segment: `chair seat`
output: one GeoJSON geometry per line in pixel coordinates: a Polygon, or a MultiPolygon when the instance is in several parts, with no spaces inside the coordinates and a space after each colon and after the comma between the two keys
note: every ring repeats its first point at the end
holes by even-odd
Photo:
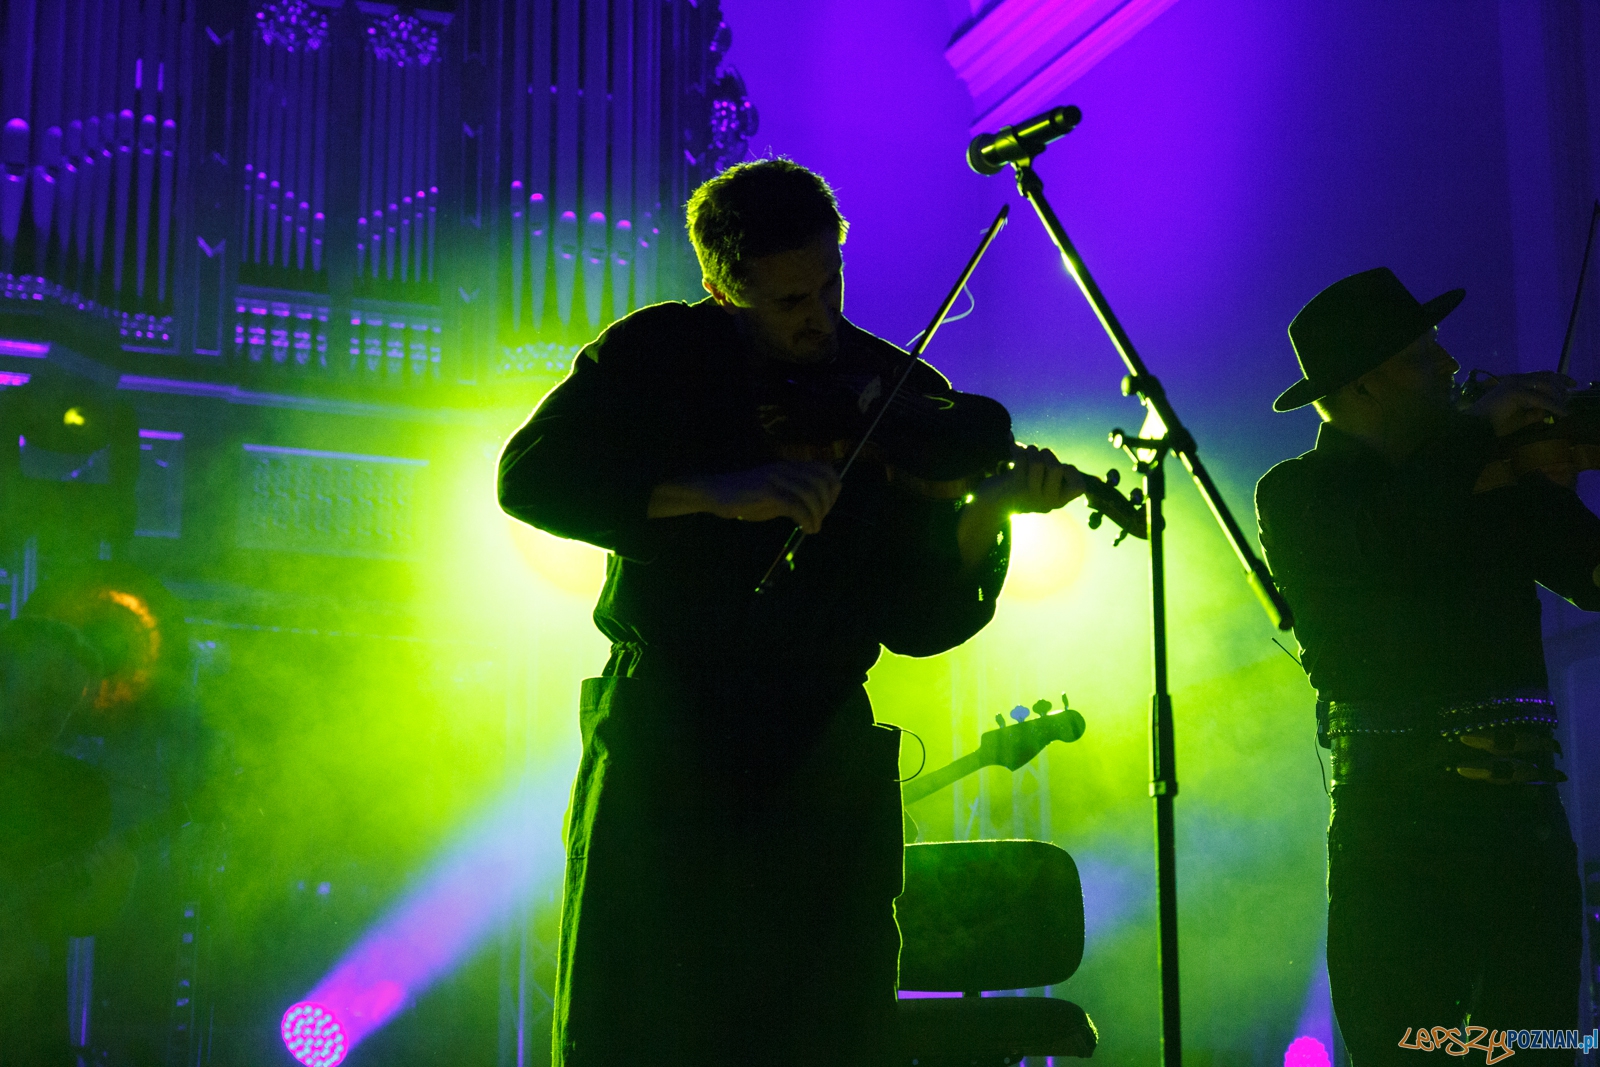
{"type": "Polygon", "coordinates": [[[1098,1042],[1098,1031],[1084,1010],[1070,1001],[1046,997],[1010,997],[914,998],[897,1002],[903,1050],[918,1067],[953,1065],[1016,1063],[1024,1055],[1091,1057],[1098,1042]]]}

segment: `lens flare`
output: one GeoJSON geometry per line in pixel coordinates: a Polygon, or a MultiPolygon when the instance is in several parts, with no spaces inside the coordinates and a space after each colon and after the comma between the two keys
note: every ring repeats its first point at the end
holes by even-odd
{"type": "Polygon", "coordinates": [[[308,1067],[336,1067],[345,1058],[349,1045],[344,1029],[332,1011],[322,1005],[308,1001],[295,1004],[286,1011],[281,1024],[281,1034],[286,1047],[298,1062],[308,1067]]]}
{"type": "Polygon", "coordinates": [[[504,523],[509,537],[521,557],[538,576],[561,592],[590,601],[597,596],[605,581],[606,553],[602,550],[581,542],[559,538],[504,515],[504,523]]]}
{"type": "Polygon", "coordinates": [[[1033,601],[1046,600],[1071,588],[1081,576],[1085,558],[1089,548],[1081,514],[1073,514],[1064,510],[1048,514],[1019,514],[1012,517],[1012,554],[1004,593],[1009,598],[1033,601]]]}

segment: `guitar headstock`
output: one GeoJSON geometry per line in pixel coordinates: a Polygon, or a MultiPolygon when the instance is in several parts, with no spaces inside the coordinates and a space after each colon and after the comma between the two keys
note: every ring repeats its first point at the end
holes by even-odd
{"type": "MultiPolygon", "coordinates": [[[[1005,725],[1002,717],[997,714],[996,719],[1002,725],[981,735],[978,753],[980,766],[1002,766],[1013,772],[1028,763],[1052,741],[1072,742],[1081,737],[1086,727],[1083,716],[1069,706],[1063,694],[1063,708],[1052,712],[1049,700],[1038,701],[1032,707],[1035,717],[1021,719],[1011,725],[1005,725]]],[[[1025,713],[1028,709],[1019,707],[1018,711],[1025,713]]]]}

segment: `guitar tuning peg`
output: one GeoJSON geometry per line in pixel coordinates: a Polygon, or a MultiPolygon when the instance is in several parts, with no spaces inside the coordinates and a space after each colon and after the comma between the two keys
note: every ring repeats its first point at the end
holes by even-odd
{"type": "Polygon", "coordinates": [[[1090,529],[1098,529],[1101,525],[1103,521],[1103,514],[1098,511],[1091,511],[1088,517],[1088,525],[1090,529]]]}
{"type": "Polygon", "coordinates": [[[1134,488],[1129,495],[1129,502],[1136,507],[1141,507],[1144,502],[1144,493],[1142,488],[1134,488]]]}
{"type": "Polygon", "coordinates": [[[1033,704],[1031,709],[1034,714],[1039,716],[1043,716],[1049,712],[1053,706],[1052,702],[1047,699],[1042,698],[1033,704]]]}
{"type": "Polygon", "coordinates": [[[1116,547],[1129,536],[1129,531],[1124,528],[1114,540],[1112,547],[1116,547]]]}
{"type": "Polygon", "coordinates": [[[1067,694],[1063,693],[1061,695],[1061,706],[1063,711],[1071,710],[1067,694]]]}
{"type": "Polygon", "coordinates": [[[1017,722],[1021,722],[1027,719],[1030,712],[1028,707],[1022,705],[1018,705],[1011,710],[1010,717],[1017,722]]]}
{"type": "Polygon", "coordinates": [[[1103,480],[1107,486],[1114,488],[1119,485],[1121,478],[1120,471],[1114,468],[1108,470],[1103,480]]]}

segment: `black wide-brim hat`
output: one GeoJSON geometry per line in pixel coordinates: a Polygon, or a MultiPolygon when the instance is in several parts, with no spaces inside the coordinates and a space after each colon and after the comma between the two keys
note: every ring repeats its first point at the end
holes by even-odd
{"type": "Polygon", "coordinates": [[[1463,300],[1465,289],[1456,289],[1420,304],[1389,268],[1376,268],[1344,278],[1323,290],[1302,308],[1287,328],[1304,377],[1275,399],[1273,410],[1284,413],[1320,400],[1386,362],[1439,323],[1463,300]]]}

